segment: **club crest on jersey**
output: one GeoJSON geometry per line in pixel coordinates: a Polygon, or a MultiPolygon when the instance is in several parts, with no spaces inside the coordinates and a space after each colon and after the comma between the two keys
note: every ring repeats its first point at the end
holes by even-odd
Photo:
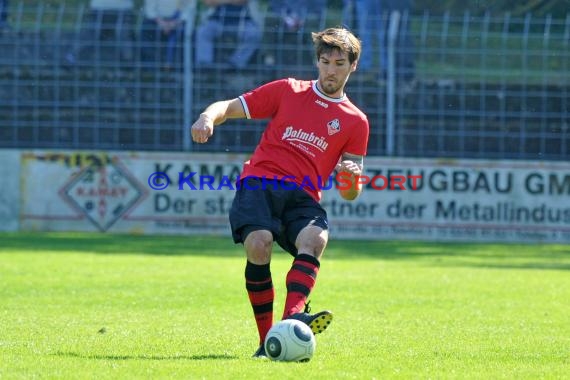
{"type": "Polygon", "coordinates": [[[329,135],[333,135],[338,132],[340,131],[340,123],[338,119],[335,119],[327,123],[328,133],[329,135]]]}

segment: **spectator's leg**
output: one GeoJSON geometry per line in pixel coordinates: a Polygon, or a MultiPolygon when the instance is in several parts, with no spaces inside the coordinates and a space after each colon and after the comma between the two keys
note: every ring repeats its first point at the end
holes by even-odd
{"type": "Polygon", "coordinates": [[[135,18],[133,12],[130,10],[119,11],[117,25],[117,43],[122,46],[119,46],[121,59],[127,61],[132,61],[134,56],[133,50],[134,40],[134,32],[135,18]]]}
{"type": "Polygon", "coordinates": [[[265,53],[264,62],[267,66],[274,66],[277,62],[276,54],[282,42],[279,38],[279,31],[281,23],[281,18],[277,15],[273,13],[267,13],[264,21],[265,25],[264,40],[264,45],[268,47],[265,49],[265,53]]]}
{"type": "Polygon", "coordinates": [[[408,11],[405,11],[404,16],[404,25],[402,25],[404,29],[401,31],[402,35],[402,42],[401,46],[402,52],[403,79],[408,82],[412,81],[415,77],[415,70],[414,47],[414,43],[410,34],[411,32],[409,15],[408,11]]]}
{"type": "Polygon", "coordinates": [[[160,54],[161,46],[160,42],[161,36],[160,29],[155,21],[147,18],[145,18],[142,23],[140,40],[141,48],[141,59],[145,67],[148,65],[156,65],[160,60],[160,54]]]}
{"type": "Polygon", "coordinates": [[[366,72],[371,70],[373,61],[372,56],[374,47],[372,35],[372,31],[370,29],[371,22],[374,15],[370,13],[370,3],[374,3],[374,1],[366,0],[356,0],[355,3],[358,35],[362,42],[362,54],[359,63],[359,70],[366,72]]]}
{"type": "Polygon", "coordinates": [[[86,43],[82,45],[80,56],[84,54],[81,54],[86,51],[88,47],[92,47],[92,50],[95,57],[94,60],[100,61],[102,57],[102,40],[104,37],[105,20],[105,16],[104,11],[96,10],[92,10],[93,18],[93,22],[91,28],[90,27],[91,33],[87,38],[86,43]]]}
{"type": "Polygon", "coordinates": [[[354,0],[343,0],[342,11],[342,24],[347,28],[351,30],[354,30],[355,26],[354,13],[354,0]]]}
{"type": "Polygon", "coordinates": [[[165,69],[169,70],[173,69],[176,52],[179,41],[179,30],[175,29],[168,34],[166,44],[166,59],[164,67],[165,69]]]}
{"type": "Polygon", "coordinates": [[[2,29],[8,26],[7,20],[8,16],[8,12],[9,2],[8,0],[0,0],[0,29],[2,29]]]}
{"type": "Polygon", "coordinates": [[[93,46],[98,46],[94,43],[99,38],[100,12],[93,10],[87,10],[84,14],[81,23],[81,27],[78,38],[72,47],[71,51],[66,56],[66,62],[72,65],[84,59],[85,59],[85,52],[89,51],[93,55],[93,46]]]}
{"type": "Polygon", "coordinates": [[[185,42],[186,24],[184,23],[179,27],[177,28],[176,32],[178,37],[177,38],[178,42],[176,47],[175,54],[174,63],[177,70],[182,70],[184,67],[184,52],[186,48],[185,42]]]}
{"type": "Polygon", "coordinates": [[[239,37],[238,45],[230,58],[230,64],[234,67],[241,69],[245,68],[259,47],[261,40],[261,32],[259,27],[255,22],[249,21],[245,21],[240,25],[240,29],[238,32],[238,39],[239,37]]]}
{"type": "MultiPolygon", "coordinates": [[[[381,1],[372,1],[368,0],[370,9],[370,14],[368,27],[376,38],[377,45],[372,50],[372,57],[377,57],[380,68],[378,71],[383,75],[385,74],[387,66],[386,37],[386,32],[387,28],[385,24],[385,20],[382,13],[384,10],[382,7],[381,1]]],[[[374,64],[374,59],[372,58],[372,64],[374,64]]]]}
{"type": "Polygon", "coordinates": [[[100,11],[101,17],[99,25],[100,28],[98,33],[99,37],[96,41],[96,43],[99,48],[101,58],[118,62],[120,58],[118,53],[120,48],[116,45],[119,43],[117,29],[119,25],[119,14],[116,10],[109,11],[100,11]]]}
{"type": "Polygon", "coordinates": [[[199,68],[210,65],[214,63],[215,47],[215,39],[222,35],[223,29],[223,25],[216,20],[208,20],[198,27],[196,34],[196,66],[199,68]]]}

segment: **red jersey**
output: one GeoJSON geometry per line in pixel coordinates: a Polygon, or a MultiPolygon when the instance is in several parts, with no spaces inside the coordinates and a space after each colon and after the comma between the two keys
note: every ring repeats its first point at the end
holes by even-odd
{"type": "Polygon", "coordinates": [[[295,80],[290,78],[271,82],[244,94],[239,97],[248,119],[271,119],[258,145],[250,159],[245,163],[241,177],[251,176],[284,179],[298,184],[319,202],[321,198],[321,187],[328,182],[330,176],[343,153],[366,156],[369,131],[367,116],[355,106],[345,95],[341,98],[331,98],[324,94],[317,88],[316,81],[295,80]]]}

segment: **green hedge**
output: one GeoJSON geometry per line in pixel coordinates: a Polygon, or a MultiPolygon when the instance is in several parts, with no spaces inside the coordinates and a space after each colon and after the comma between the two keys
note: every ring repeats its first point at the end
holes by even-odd
{"type": "Polygon", "coordinates": [[[422,12],[425,10],[438,13],[442,13],[448,10],[454,13],[462,13],[467,9],[475,15],[481,15],[488,11],[495,14],[501,14],[509,11],[513,16],[521,16],[529,12],[536,16],[551,14],[555,17],[564,18],[570,11],[570,0],[479,0],[475,1],[453,0],[416,0],[414,3],[414,12],[422,12]]]}
{"type": "MultiPolygon", "coordinates": [[[[476,16],[481,15],[488,11],[494,14],[502,14],[509,11],[513,16],[521,16],[529,12],[537,16],[541,16],[549,14],[557,18],[565,18],[570,11],[570,0],[467,0],[413,0],[413,13],[422,13],[426,10],[435,13],[444,13],[446,10],[456,14],[463,14],[467,9],[476,16]]],[[[49,0],[44,2],[44,5],[55,5],[64,2],[67,4],[84,4],[88,2],[87,0],[49,0]]],[[[343,0],[329,0],[329,6],[337,9],[341,9],[343,0]]],[[[20,0],[26,4],[36,4],[35,0],[20,0]]],[[[142,6],[144,0],[135,0],[136,6],[142,6]]],[[[10,5],[14,6],[20,1],[16,0],[12,0],[10,5]]],[[[399,0],[386,0],[386,3],[396,2],[399,0]]],[[[270,0],[259,0],[263,4],[270,0]]]]}

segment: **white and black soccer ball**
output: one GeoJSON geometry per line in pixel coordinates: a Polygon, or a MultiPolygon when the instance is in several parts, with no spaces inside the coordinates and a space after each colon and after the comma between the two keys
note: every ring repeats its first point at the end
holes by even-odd
{"type": "Polygon", "coordinates": [[[264,342],[266,354],[271,360],[291,362],[303,361],[307,361],[311,359],[315,351],[316,345],[315,337],[309,326],[302,322],[294,319],[287,319],[279,322],[272,326],[267,335],[264,342]]]}

